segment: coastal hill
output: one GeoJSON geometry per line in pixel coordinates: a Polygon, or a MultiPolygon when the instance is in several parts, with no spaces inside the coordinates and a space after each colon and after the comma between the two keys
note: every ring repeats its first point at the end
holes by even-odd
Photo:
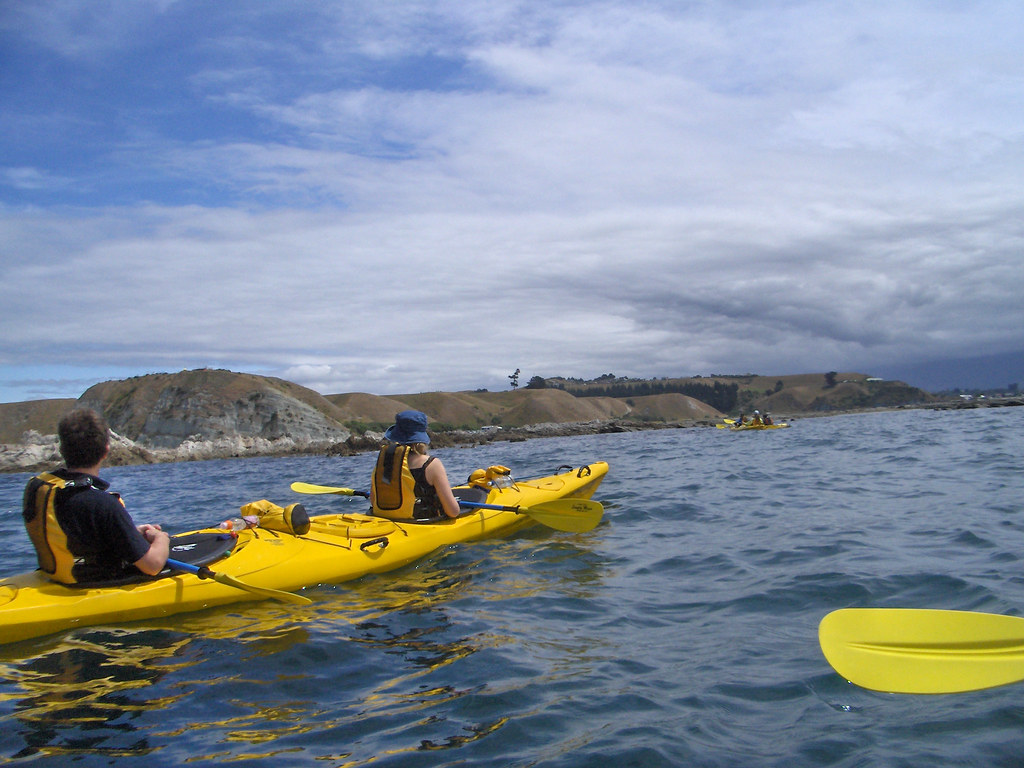
{"type": "Polygon", "coordinates": [[[78,404],[102,412],[115,432],[148,448],[176,448],[187,441],[213,441],[238,437],[276,441],[287,439],[312,444],[345,440],[352,433],[342,425],[345,417],[330,401],[314,391],[281,379],[220,370],[202,369],[170,374],[153,374],[97,384],[87,390],[79,399],[78,404]]]}
{"type": "Polygon", "coordinates": [[[57,462],[55,434],[58,418],[77,404],[103,412],[117,437],[111,463],[132,463],[310,452],[348,452],[372,448],[398,411],[411,408],[426,412],[439,445],[550,434],[712,424],[726,414],[768,409],[779,418],[926,403],[935,397],[903,383],[877,380],[863,374],[835,372],[784,376],[719,376],[666,379],[632,379],[608,375],[589,381],[568,378],[532,379],[528,386],[508,391],[437,392],[381,396],[363,393],[324,395],[281,379],[221,370],[201,369],[147,375],[96,384],[79,398],[0,404],[0,471],[28,471],[57,462]]]}

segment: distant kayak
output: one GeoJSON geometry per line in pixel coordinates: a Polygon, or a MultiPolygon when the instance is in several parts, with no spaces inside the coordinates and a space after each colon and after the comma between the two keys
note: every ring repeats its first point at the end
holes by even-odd
{"type": "Polygon", "coordinates": [[[787,423],[772,424],[768,425],[762,424],[748,424],[738,425],[734,423],[717,424],[718,429],[727,429],[731,431],[737,431],[760,430],[788,428],[790,425],[787,423]]]}

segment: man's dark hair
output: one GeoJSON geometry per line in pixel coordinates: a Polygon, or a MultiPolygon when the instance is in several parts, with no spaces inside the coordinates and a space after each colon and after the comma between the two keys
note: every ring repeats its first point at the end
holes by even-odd
{"type": "Polygon", "coordinates": [[[104,458],[109,446],[109,428],[103,417],[94,410],[82,408],[73,410],[61,419],[58,426],[58,432],[61,454],[68,468],[85,468],[94,466],[104,458]]]}

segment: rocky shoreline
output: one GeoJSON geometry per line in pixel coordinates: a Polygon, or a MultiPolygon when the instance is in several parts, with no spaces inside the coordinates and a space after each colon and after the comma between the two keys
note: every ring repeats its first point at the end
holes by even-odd
{"type": "MultiPolygon", "coordinates": [[[[311,455],[346,456],[378,450],[384,438],[381,432],[368,432],[361,435],[354,435],[341,442],[297,440],[286,437],[272,440],[258,437],[224,437],[213,440],[189,439],[174,449],[153,449],[144,447],[116,433],[112,435],[111,452],[106,465],[117,466],[273,456],[311,455]]],[[[433,447],[469,447],[499,441],[517,442],[544,437],[569,436],[702,426],[713,426],[714,422],[631,422],[614,419],[567,423],[547,423],[503,429],[459,430],[431,433],[433,447]]],[[[57,436],[29,431],[19,444],[0,445],[0,473],[35,472],[61,465],[57,436]]]]}
{"type": "MultiPolygon", "coordinates": [[[[208,440],[194,434],[175,448],[147,448],[114,432],[108,465],[115,466],[271,456],[310,455],[345,456],[378,450],[383,438],[383,433],[370,431],[361,434],[353,434],[343,441],[304,438],[297,440],[288,436],[273,438],[239,435],[229,435],[208,440]]],[[[581,422],[549,422],[517,427],[488,427],[472,430],[431,431],[433,447],[469,447],[501,441],[519,442],[537,438],[587,435],[667,429],[714,427],[718,421],[707,419],[676,421],[645,421],[625,419],[598,419],[581,422]]],[[[36,472],[62,464],[56,435],[43,435],[29,429],[19,443],[0,445],[0,473],[36,472]]],[[[1024,405],[1024,398],[1016,397],[955,401],[854,410],[803,413],[787,415],[775,414],[779,422],[848,414],[911,409],[954,410],[1024,405]]]]}

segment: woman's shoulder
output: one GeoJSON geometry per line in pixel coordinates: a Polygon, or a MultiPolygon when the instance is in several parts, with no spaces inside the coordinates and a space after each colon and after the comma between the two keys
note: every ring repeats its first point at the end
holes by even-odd
{"type": "Polygon", "coordinates": [[[407,459],[410,468],[417,469],[424,467],[437,461],[435,457],[428,454],[421,454],[410,452],[407,459]]]}

